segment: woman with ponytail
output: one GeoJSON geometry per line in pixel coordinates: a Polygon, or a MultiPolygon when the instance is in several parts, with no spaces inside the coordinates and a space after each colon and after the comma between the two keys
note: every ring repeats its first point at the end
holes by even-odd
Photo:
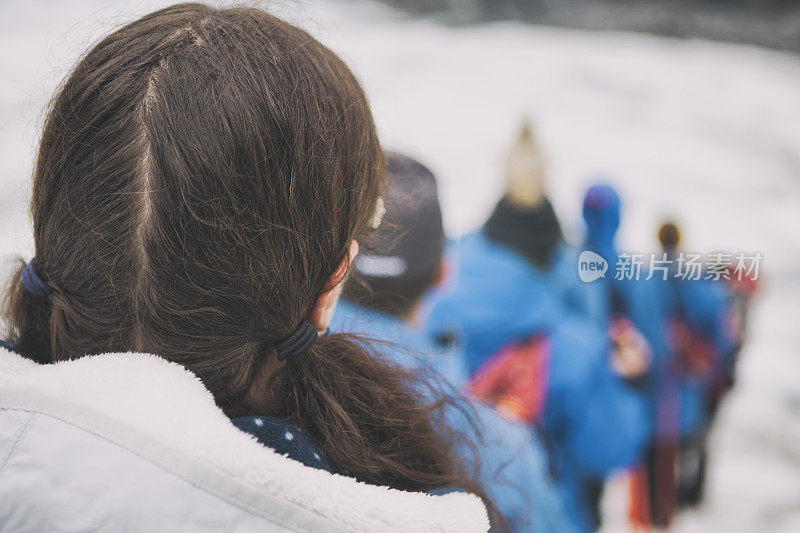
{"type": "Polygon", "coordinates": [[[184,3],[147,15],[104,38],[82,58],[53,100],[44,127],[33,178],[32,213],[36,257],[30,262],[21,261],[5,295],[4,320],[8,328],[0,355],[0,530],[26,531],[149,530],[233,530],[484,531],[488,526],[485,498],[454,451],[455,439],[436,418],[442,406],[419,393],[418,376],[389,365],[362,340],[326,331],[360,240],[374,224],[384,180],[382,154],[365,95],[341,59],[301,30],[254,8],[219,9],[184,3]]]}

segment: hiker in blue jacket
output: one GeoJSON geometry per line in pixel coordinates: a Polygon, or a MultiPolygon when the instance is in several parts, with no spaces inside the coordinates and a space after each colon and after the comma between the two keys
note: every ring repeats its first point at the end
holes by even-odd
{"type": "MultiPolygon", "coordinates": [[[[686,266],[692,256],[678,253],[681,233],[675,223],[666,223],[659,229],[659,240],[668,263],[666,275],[659,277],[657,283],[657,302],[665,321],[663,329],[669,351],[669,366],[659,374],[660,383],[657,409],[659,425],[670,427],[669,420],[664,414],[676,409],[668,404],[678,402],[681,415],[687,410],[683,405],[691,400],[689,407],[694,409],[693,426],[687,426],[682,418],[678,426],[677,477],[671,498],[673,510],[702,502],[708,459],[707,441],[718,405],[733,382],[735,360],[741,340],[730,322],[734,310],[734,293],[722,278],[714,281],[705,267],[691,273],[686,266]],[[664,393],[670,391],[670,381],[677,384],[681,394],[674,399],[664,393]]],[[[666,524],[671,517],[665,513],[650,513],[666,524]]],[[[669,432],[662,430],[657,433],[658,438],[669,438],[669,432]]],[[[726,269],[725,276],[730,277],[726,269]]]]}
{"type": "Polygon", "coordinates": [[[705,437],[710,419],[710,390],[721,386],[724,376],[725,359],[735,351],[723,326],[726,295],[724,287],[706,280],[679,280],[675,270],[677,263],[675,255],[679,234],[675,225],[665,225],[660,234],[664,255],[654,256],[651,264],[649,254],[619,253],[615,239],[621,216],[621,200],[611,185],[601,184],[590,187],[584,199],[583,214],[586,225],[585,249],[602,256],[609,265],[608,275],[590,283],[572,285],[570,298],[600,327],[607,328],[620,316],[627,318],[647,340],[654,361],[646,385],[653,432],[652,440],[637,489],[648,493],[638,502],[648,502],[649,510],[632,514],[646,517],[647,525],[668,526],[680,503],[697,503],[701,496],[706,462],[705,437]]]}
{"type": "MultiPolygon", "coordinates": [[[[568,254],[554,210],[543,194],[541,184],[541,167],[529,128],[525,128],[509,159],[507,193],[482,229],[459,241],[456,252],[457,266],[453,281],[434,303],[427,321],[427,330],[435,335],[451,334],[463,342],[470,373],[479,377],[516,350],[523,353],[527,342],[543,343],[545,362],[534,378],[541,382],[537,388],[544,391],[542,412],[525,420],[541,429],[551,446],[551,461],[562,495],[576,513],[572,516],[581,530],[589,530],[598,525],[591,492],[611,471],[637,462],[649,431],[644,399],[635,385],[645,368],[640,364],[628,364],[623,353],[613,349],[605,332],[567,306],[559,279],[564,272],[556,267],[568,254]]],[[[511,386],[520,379],[517,373],[511,376],[511,386]]]]}
{"type": "Polygon", "coordinates": [[[583,249],[596,253],[608,263],[608,270],[605,276],[589,283],[577,284],[571,287],[571,299],[597,327],[607,329],[620,317],[627,319],[647,340],[652,358],[651,368],[646,377],[646,387],[650,425],[652,432],[644,463],[634,477],[634,492],[646,492],[632,503],[634,521],[651,519],[658,524],[667,524],[660,516],[673,515],[672,510],[658,509],[656,494],[670,494],[674,492],[674,477],[671,473],[655,475],[656,464],[673,464],[680,436],[696,432],[701,424],[702,403],[699,391],[689,383],[680,379],[671,363],[669,340],[666,334],[666,315],[660,301],[660,287],[657,279],[649,278],[645,255],[619,254],[615,240],[621,217],[621,201],[614,188],[606,183],[589,187],[583,201],[583,216],[586,226],[586,236],[583,249]],[[636,508],[648,502],[648,513],[636,508]]]}
{"type": "MultiPolygon", "coordinates": [[[[400,154],[387,152],[387,172],[390,184],[383,221],[354,265],[354,279],[347,285],[332,322],[331,330],[355,333],[379,340],[393,362],[409,369],[428,374],[444,395],[453,395],[468,379],[464,354],[445,338],[435,339],[413,324],[424,296],[438,281],[442,274],[444,238],[435,180],[431,172],[419,163],[400,154]]],[[[480,468],[479,479],[514,531],[574,531],[568,512],[552,482],[546,451],[536,435],[523,426],[505,419],[490,407],[473,402],[466,411],[457,404],[447,411],[448,422],[465,435],[464,454],[475,454],[480,468]]]]}

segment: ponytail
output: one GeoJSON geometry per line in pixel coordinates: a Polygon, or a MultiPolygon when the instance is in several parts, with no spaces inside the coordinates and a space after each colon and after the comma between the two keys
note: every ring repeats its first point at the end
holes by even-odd
{"type": "Polygon", "coordinates": [[[320,337],[306,353],[287,362],[285,371],[277,376],[274,391],[284,392],[285,415],[294,416],[322,447],[329,461],[340,471],[371,483],[389,485],[399,489],[416,491],[464,484],[448,448],[434,429],[431,416],[437,417],[443,402],[426,400],[412,388],[416,379],[412,372],[391,366],[378,355],[369,351],[366,343],[345,334],[327,334],[320,337]]]}
{"type": "MultiPolygon", "coordinates": [[[[30,291],[25,285],[23,278],[27,265],[21,258],[16,261],[17,267],[10,278],[3,300],[2,316],[7,320],[7,330],[5,336],[19,352],[26,357],[39,363],[50,363],[92,353],[120,351],[124,349],[118,339],[123,328],[118,314],[110,311],[98,312],[91,307],[97,306],[97,302],[86,303],[77,295],[69,293],[60,285],[47,277],[43,277],[48,291],[40,293],[30,291]]],[[[44,268],[38,264],[38,270],[44,268]]],[[[85,295],[90,299],[94,295],[85,295]]]]}
{"type": "Polygon", "coordinates": [[[7,329],[4,333],[4,338],[11,342],[12,346],[26,357],[39,363],[51,362],[50,335],[49,320],[51,303],[48,297],[34,295],[26,290],[22,282],[22,274],[26,264],[21,258],[15,261],[16,267],[4,292],[2,316],[5,320],[7,329]]]}
{"type": "Polygon", "coordinates": [[[459,488],[480,496],[485,502],[493,524],[501,530],[507,530],[508,524],[477,481],[477,444],[446,422],[446,409],[461,409],[469,421],[475,424],[471,408],[443,384],[390,362],[375,349],[377,341],[350,334],[337,333],[321,335],[313,346],[300,356],[287,360],[284,371],[278,372],[270,382],[269,395],[278,395],[282,409],[277,415],[298,420],[301,426],[322,448],[328,461],[338,472],[371,483],[409,491],[428,491],[444,488],[459,488]],[[469,458],[459,456],[459,452],[470,454],[469,458]]]}

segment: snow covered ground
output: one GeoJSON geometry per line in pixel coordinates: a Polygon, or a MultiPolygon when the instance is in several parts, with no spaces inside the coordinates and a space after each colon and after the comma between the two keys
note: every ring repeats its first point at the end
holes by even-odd
{"type": "MultiPolygon", "coordinates": [[[[703,508],[680,517],[676,531],[800,531],[800,327],[800,138],[800,57],[749,47],[620,33],[596,33],[505,23],[454,29],[404,17],[388,8],[365,2],[314,2],[289,2],[277,12],[299,23],[342,55],[363,81],[385,144],[417,155],[439,174],[447,230],[454,236],[479,226],[502,190],[502,160],[524,114],[533,119],[547,159],[548,190],[572,238],[579,238],[579,207],[583,189],[599,175],[619,186],[626,205],[620,244],[626,250],[654,251],[654,233],[662,217],[671,216],[683,224],[688,250],[762,251],[764,288],[753,317],[751,340],[743,354],[739,387],[725,406],[715,435],[708,500],[703,508]]],[[[0,161],[0,256],[32,254],[30,226],[26,216],[30,173],[44,110],[52,91],[83,50],[116,25],[167,3],[78,0],[70,2],[32,0],[0,3],[0,161]]],[[[606,502],[609,531],[624,529],[620,487],[612,488],[606,502]]]]}

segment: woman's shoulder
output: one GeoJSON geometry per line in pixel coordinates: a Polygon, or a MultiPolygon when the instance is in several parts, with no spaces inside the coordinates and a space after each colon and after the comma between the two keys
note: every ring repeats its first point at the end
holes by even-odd
{"type": "Polygon", "coordinates": [[[10,441],[16,443],[0,477],[0,516],[5,512],[23,513],[45,529],[75,517],[75,509],[81,509],[82,516],[104,520],[112,516],[119,523],[178,524],[184,529],[203,530],[223,516],[231,523],[244,523],[242,530],[281,529],[280,524],[292,523],[299,529],[486,531],[486,511],[479,498],[470,494],[443,494],[435,497],[367,484],[343,475],[333,475],[325,467],[327,462],[311,438],[293,421],[251,416],[238,423],[265,429],[260,434],[269,447],[285,453],[273,453],[235,427],[195,376],[178,365],[153,355],[132,353],[104,354],[43,366],[0,347],[0,450],[10,441]],[[35,497],[43,491],[66,495],[57,506],[35,497]],[[147,501],[147,516],[140,516],[142,507],[130,507],[133,501],[147,501]]]}

